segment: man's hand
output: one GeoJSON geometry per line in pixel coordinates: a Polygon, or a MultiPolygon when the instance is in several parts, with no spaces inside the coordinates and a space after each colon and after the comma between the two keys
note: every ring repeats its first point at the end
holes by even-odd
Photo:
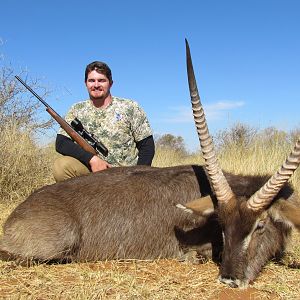
{"type": "Polygon", "coordinates": [[[95,156],[97,155],[93,156],[89,162],[89,163],[91,167],[92,172],[95,172],[104,170],[111,167],[112,166],[105,161],[101,159],[97,156],[95,156]]]}

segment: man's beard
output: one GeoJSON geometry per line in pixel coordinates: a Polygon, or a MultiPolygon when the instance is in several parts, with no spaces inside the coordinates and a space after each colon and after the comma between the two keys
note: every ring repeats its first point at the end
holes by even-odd
{"type": "Polygon", "coordinates": [[[110,95],[110,91],[105,92],[107,93],[100,95],[102,96],[94,97],[90,92],[89,96],[91,100],[99,101],[104,100],[110,95]]]}

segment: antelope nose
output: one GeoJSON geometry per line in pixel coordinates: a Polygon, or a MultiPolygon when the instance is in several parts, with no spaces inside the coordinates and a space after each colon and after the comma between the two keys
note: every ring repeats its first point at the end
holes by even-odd
{"type": "Polygon", "coordinates": [[[222,278],[220,275],[219,280],[219,281],[231,287],[232,288],[237,288],[238,286],[238,285],[233,277],[227,276],[229,277],[224,276],[226,277],[222,276],[222,278]]]}

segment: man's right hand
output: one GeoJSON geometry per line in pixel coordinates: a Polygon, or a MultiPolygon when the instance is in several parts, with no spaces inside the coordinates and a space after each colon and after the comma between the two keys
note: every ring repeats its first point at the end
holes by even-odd
{"type": "Polygon", "coordinates": [[[110,167],[112,166],[105,161],[101,159],[97,156],[95,156],[97,155],[93,156],[89,162],[89,163],[91,167],[92,172],[95,172],[104,170],[108,168],[112,168],[110,167]]]}

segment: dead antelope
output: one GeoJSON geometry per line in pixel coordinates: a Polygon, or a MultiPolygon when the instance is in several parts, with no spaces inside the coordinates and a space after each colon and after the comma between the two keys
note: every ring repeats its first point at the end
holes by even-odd
{"type": "Polygon", "coordinates": [[[287,182],[300,161],[300,141],[298,141],[292,153],[277,173],[269,179],[261,176],[245,176],[223,173],[219,166],[207,125],[197,89],[189,48],[186,41],[188,78],[194,117],[205,161],[205,168],[201,166],[181,166],[166,168],[155,168],[139,166],[114,168],[41,188],[33,193],[11,213],[4,225],[2,237],[0,241],[0,254],[3,259],[15,259],[21,261],[91,261],[111,259],[132,259],[183,258],[185,254],[196,251],[199,255],[211,248],[213,259],[221,258],[220,281],[233,286],[244,287],[257,276],[261,269],[271,257],[281,254],[285,248],[285,243],[293,226],[300,227],[300,205],[296,194],[287,182]]]}

